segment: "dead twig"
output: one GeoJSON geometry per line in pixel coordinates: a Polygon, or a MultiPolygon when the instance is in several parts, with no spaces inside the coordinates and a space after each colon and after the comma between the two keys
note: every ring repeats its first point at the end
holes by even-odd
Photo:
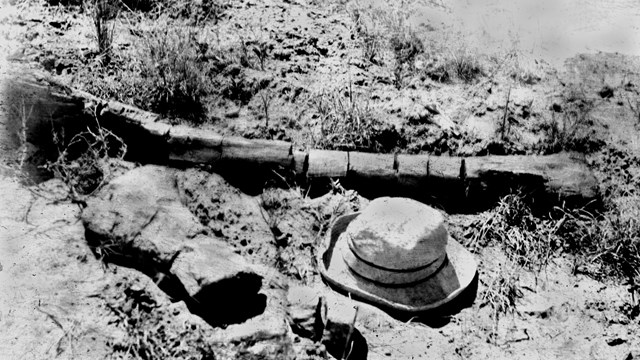
{"type": "Polygon", "coordinates": [[[511,88],[511,84],[508,89],[505,106],[503,114],[502,125],[501,130],[502,134],[501,135],[502,140],[504,141],[506,136],[507,120],[509,112],[509,107],[511,88]]]}
{"type": "Polygon", "coordinates": [[[355,306],[355,310],[353,319],[349,327],[349,332],[348,332],[344,347],[342,357],[341,355],[341,360],[345,360],[349,358],[353,349],[353,343],[351,343],[351,339],[355,326],[356,321],[358,316],[359,306],[355,306]]]}

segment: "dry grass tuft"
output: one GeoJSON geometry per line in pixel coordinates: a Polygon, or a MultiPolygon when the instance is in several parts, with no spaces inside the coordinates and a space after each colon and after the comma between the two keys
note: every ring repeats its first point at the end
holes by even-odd
{"type": "Polygon", "coordinates": [[[115,25],[114,17],[116,19],[118,12],[118,7],[114,0],[94,0],[93,5],[93,10],[92,15],[95,28],[99,54],[102,65],[105,66],[110,63],[112,54],[112,48],[115,25]]]}
{"type": "Polygon", "coordinates": [[[497,269],[495,269],[484,278],[488,280],[481,280],[484,285],[484,289],[480,297],[479,306],[481,308],[486,306],[490,307],[492,311],[491,316],[497,324],[502,314],[514,314],[516,311],[517,301],[524,296],[519,285],[519,276],[521,269],[518,265],[510,262],[503,264],[499,264],[497,269]]]}
{"type": "Polygon", "coordinates": [[[141,59],[141,78],[139,88],[148,90],[142,94],[142,101],[145,107],[166,115],[178,117],[197,122],[203,121],[205,114],[203,99],[209,89],[209,82],[208,78],[209,64],[204,61],[201,49],[198,45],[198,29],[184,26],[174,25],[160,21],[159,25],[146,34],[143,43],[143,51],[140,55],[141,59]]]}
{"type": "Polygon", "coordinates": [[[573,273],[582,273],[597,279],[614,279],[627,285],[632,297],[631,306],[635,309],[640,288],[640,203],[640,169],[640,158],[619,149],[608,149],[596,159],[594,165],[596,170],[605,174],[602,187],[607,190],[603,193],[605,206],[604,211],[595,213],[580,209],[570,209],[558,208],[543,217],[534,216],[522,196],[515,194],[504,197],[494,209],[484,214],[482,218],[472,223],[465,235],[467,245],[474,253],[492,244],[500,246],[506,255],[509,266],[495,271],[486,286],[481,302],[495,310],[495,316],[510,312],[519,296],[517,274],[522,270],[538,272],[544,269],[554,257],[566,256],[573,260],[573,273]]]}
{"type": "Polygon", "coordinates": [[[473,223],[465,236],[469,239],[466,245],[476,252],[490,244],[499,244],[504,247],[510,261],[527,269],[539,271],[545,268],[553,254],[558,250],[559,246],[557,234],[558,230],[556,221],[550,220],[541,220],[533,215],[530,208],[521,195],[517,194],[511,194],[502,198],[496,208],[484,216],[484,218],[473,223]]]}
{"type": "Polygon", "coordinates": [[[316,148],[350,151],[357,151],[387,153],[406,146],[406,139],[404,133],[398,131],[394,126],[387,124],[380,120],[369,104],[349,88],[343,92],[336,91],[318,94],[310,99],[311,106],[319,120],[319,134],[314,140],[316,148]]]}

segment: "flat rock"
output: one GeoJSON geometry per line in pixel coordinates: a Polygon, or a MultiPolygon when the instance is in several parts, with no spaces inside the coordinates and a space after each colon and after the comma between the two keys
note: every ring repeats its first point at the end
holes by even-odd
{"type": "Polygon", "coordinates": [[[178,189],[175,185],[175,172],[156,166],[145,166],[133,170],[115,179],[101,190],[95,197],[87,200],[87,207],[83,212],[82,217],[90,244],[108,251],[113,250],[128,251],[125,255],[130,261],[157,267],[167,266],[174,256],[186,246],[190,240],[205,229],[196,221],[191,213],[180,202],[178,189]]]}
{"type": "Polygon", "coordinates": [[[258,294],[262,285],[262,277],[254,272],[243,258],[235,253],[231,246],[217,238],[205,235],[206,230],[183,203],[177,180],[178,171],[157,166],[145,166],[132,170],[108,184],[93,198],[87,199],[87,206],[82,215],[88,241],[99,254],[115,260],[117,263],[138,269],[155,278],[159,282],[166,279],[165,288],[169,288],[173,295],[184,299],[192,310],[213,325],[221,325],[241,322],[264,311],[266,299],[264,294],[258,294]]]}

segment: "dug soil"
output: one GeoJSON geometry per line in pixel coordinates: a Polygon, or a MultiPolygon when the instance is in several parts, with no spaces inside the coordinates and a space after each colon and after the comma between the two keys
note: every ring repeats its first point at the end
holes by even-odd
{"type": "Polygon", "coordinates": [[[481,9],[430,1],[396,4],[373,1],[201,1],[185,16],[171,6],[146,13],[143,1],[129,1],[109,23],[114,25],[113,50],[109,65],[97,54],[91,8],[73,2],[2,1],[0,11],[0,359],[182,358],[187,359],[423,359],[440,358],[503,359],[640,359],[640,274],[633,268],[640,263],[640,61],[630,39],[635,37],[639,8],[624,1],[549,6],[494,1],[481,9]],[[492,210],[475,214],[445,214],[450,233],[477,256],[477,285],[464,294],[464,301],[441,312],[410,317],[388,313],[331,290],[318,274],[316,257],[335,218],[362,209],[371,201],[335,182],[322,195],[311,197],[307,185],[276,174],[260,194],[246,194],[207,168],[172,168],[107,158],[96,159],[99,175],[88,190],[65,175],[83,167],[77,158],[52,173],[41,166],[59,160],[65,148],[60,125],[32,122],[32,112],[15,94],[13,79],[32,72],[106,99],[116,100],[164,114],[164,123],[182,122],[228,135],[291,141],[300,150],[313,148],[459,156],[582,152],[599,183],[604,206],[597,214],[559,207],[533,216],[519,196],[505,198],[492,210]],[[185,112],[185,102],[171,109],[159,103],[141,65],[149,36],[158,33],[158,24],[191,29],[210,82],[199,96],[199,112],[185,112]]]}

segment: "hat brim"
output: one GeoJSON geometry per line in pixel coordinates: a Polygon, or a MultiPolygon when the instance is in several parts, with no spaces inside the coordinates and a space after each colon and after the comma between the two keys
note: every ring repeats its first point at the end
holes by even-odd
{"type": "Polygon", "coordinates": [[[343,252],[350,251],[345,237],[339,237],[346,229],[348,224],[361,213],[355,213],[338,218],[326,237],[319,255],[318,264],[321,275],[331,286],[348,293],[357,298],[390,310],[415,313],[434,309],[451,301],[470,285],[476,275],[477,265],[473,255],[449,235],[446,248],[447,257],[440,269],[425,280],[405,287],[387,286],[370,281],[350,271],[342,256],[343,252]]]}

